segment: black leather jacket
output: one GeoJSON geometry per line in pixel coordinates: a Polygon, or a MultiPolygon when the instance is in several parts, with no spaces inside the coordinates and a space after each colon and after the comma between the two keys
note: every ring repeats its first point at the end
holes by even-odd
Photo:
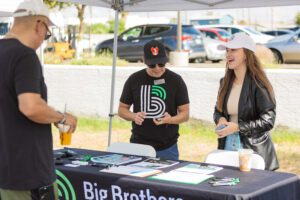
{"type": "MultiPolygon", "coordinates": [[[[265,169],[270,170],[274,170],[279,168],[279,164],[277,158],[273,143],[269,134],[269,131],[273,128],[275,120],[276,114],[275,110],[276,106],[271,100],[269,95],[267,91],[264,87],[258,85],[251,77],[248,73],[246,73],[240,97],[238,108],[238,121],[240,132],[240,137],[244,148],[250,148],[260,155],[264,158],[266,164],[265,169]]],[[[232,85],[228,88],[230,88],[225,96],[224,104],[223,109],[223,113],[218,111],[217,107],[215,107],[214,118],[215,123],[217,124],[220,118],[224,117],[229,121],[229,116],[227,110],[227,103],[231,89],[232,85]]],[[[226,137],[218,139],[218,149],[224,149],[225,145],[226,137]]]]}

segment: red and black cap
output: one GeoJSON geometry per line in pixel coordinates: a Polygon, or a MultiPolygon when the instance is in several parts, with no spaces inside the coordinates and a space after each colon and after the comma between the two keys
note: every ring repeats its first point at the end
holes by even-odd
{"type": "Polygon", "coordinates": [[[144,47],[144,63],[149,66],[149,65],[162,64],[166,64],[168,61],[168,59],[164,45],[160,42],[156,40],[151,40],[151,41],[145,44],[144,47]]]}

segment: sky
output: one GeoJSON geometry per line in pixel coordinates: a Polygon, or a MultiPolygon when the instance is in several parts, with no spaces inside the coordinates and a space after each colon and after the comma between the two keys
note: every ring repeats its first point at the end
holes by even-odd
{"type": "MultiPolygon", "coordinates": [[[[210,10],[192,11],[182,11],[181,14],[183,23],[189,23],[189,19],[205,18],[205,16],[214,16],[221,17],[229,14],[234,17],[238,21],[243,20],[248,23],[250,20],[250,24],[260,24],[268,28],[272,28],[272,23],[274,28],[278,27],[293,26],[294,24],[296,14],[300,12],[300,6],[283,6],[281,7],[271,7],[251,8],[229,9],[210,10]]],[[[128,15],[133,19],[137,18],[142,19],[147,18],[151,18],[155,23],[159,22],[163,22],[162,19],[166,17],[169,19],[177,17],[177,12],[173,11],[174,12],[133,12],[128,15]],[[153,19],[157,18],[157,20],[153,19]]],[[[101,8],[95,8],[95,6],[92,10],[92,14],[93,18],[104,18],[108,16],[112,19],[114,18],[114,12],[109,9],[101,8]]],[[[87,14],[87,19],[89,16],[89,10],[87,14]]],[[[135,19],[134,22],[138,23],[135,19]]]]}
{"type": "MultiPolygon", "coordinates": [[[[256,24],[258,23],[264,26],[268,29],[272,28],[272,24],[274,28],[283,27],[293,26],[296,14],[300,11],[300,6],[284,6],[282,7],[274,7],[254,8],[250,8],[230,9],[222,10],[182,11],[181,15],[183,23],[189,23],[189,19],[205,18],[205,16],[209,16],[213,15],[219,17],[229,14],[234,17],[238,21],[243,20],[252,24],[256,24]]],[[[126,24],[126,28],[143,23],[169,23],[171,18],[176,19],[178,13],[174,11],[172,12],[154,12],[140,13],[134,12],[129,14],[130,23],[126,24]]],[[[114,11],[110,9],[94,7],[91,9],[87,6],[86,13],[86,22],[100,22],[105,23],[109,19],[114,19],[114,11]],[[90,17],[90,13],[92,13],[92,17],[90,17]]],[[[62,20],[68,18],[66,23],[77,23],[76,11],[74,8],[65,10],[61,16],[62,20]]],[[[13,11],[13,8],[17,6],[20,0],[0,0],[1,10],[6,11],[13,11]]]]}

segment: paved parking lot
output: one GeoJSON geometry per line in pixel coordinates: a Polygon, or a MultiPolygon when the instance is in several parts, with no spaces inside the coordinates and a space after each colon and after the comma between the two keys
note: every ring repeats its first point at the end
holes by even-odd
{"type": "MultiPolygon", "coordinates": [[[[212,63],[209,61],[208,61],[204,63],[189,63],[189,67],[202,68],[221,68],[225,67],[225,61],[221,61],[220,63],[212,63]]],[[[279,69],[277,68],[288,69],[300,69],[300,63],[298,64],[282,64],[274,66],[274,68],[279,69]]],[[[129,63],[129,66],[143,66],[143,63],[129,63]]],[[[178,67],[180,67],[179,65],[178,67]]]]}

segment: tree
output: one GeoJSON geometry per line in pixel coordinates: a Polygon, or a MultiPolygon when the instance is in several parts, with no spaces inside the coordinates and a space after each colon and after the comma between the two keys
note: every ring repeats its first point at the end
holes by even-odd
{"type": "Polygon", "coordinates": [[[51,9],[53,9],[57,7],[58,8],[60,9],[58,10],[64,9],[62,8],[69,7],[70,5],[70,3],[59,2],[50,0],[43,0],[46,5],[51,9]]]}
{"type": "MultiPolygon", "coordinates": [[[[82,36],[84,29],[84,16],[86,5],[74,4],[77,10],[77,16],[79,20],[80,24],[79,22],[78,40],[80,40],[82,36]]],[[[58,8],[60,10],[67,7],[70,7],[71,5],[70,3],[60,2],[55,1],[51,0],[43,0],[46,5],[51,9],[58,8]]]]}
{"type": "MultiPolygon", "coordinates": [[[[128,16],[128,12],[121,12],[119,15],[118,31],[118,33],[122,33],[125,29],[126,21],[128,16]]],[[[113,20],[109,20],[108,23],[108,32],[110,33],[114,33],[114,29],[115,21],[113,18],[113,20]]]]}
{"type": "Polygon", "coordinates": [[[300,12],[298,12],[296,16],[295,21],[298,26],[300,26],[300,12]]]}
{"type": "Polygon", "coordinates": [[[78,40],[81,40],[81,37],[83,33],[84,29],[84,16],[86,5],[75,4],[75,6],[77,10],[78,13],[77,16],[79,18],[80,24],[79,22],[78,40]]]}

